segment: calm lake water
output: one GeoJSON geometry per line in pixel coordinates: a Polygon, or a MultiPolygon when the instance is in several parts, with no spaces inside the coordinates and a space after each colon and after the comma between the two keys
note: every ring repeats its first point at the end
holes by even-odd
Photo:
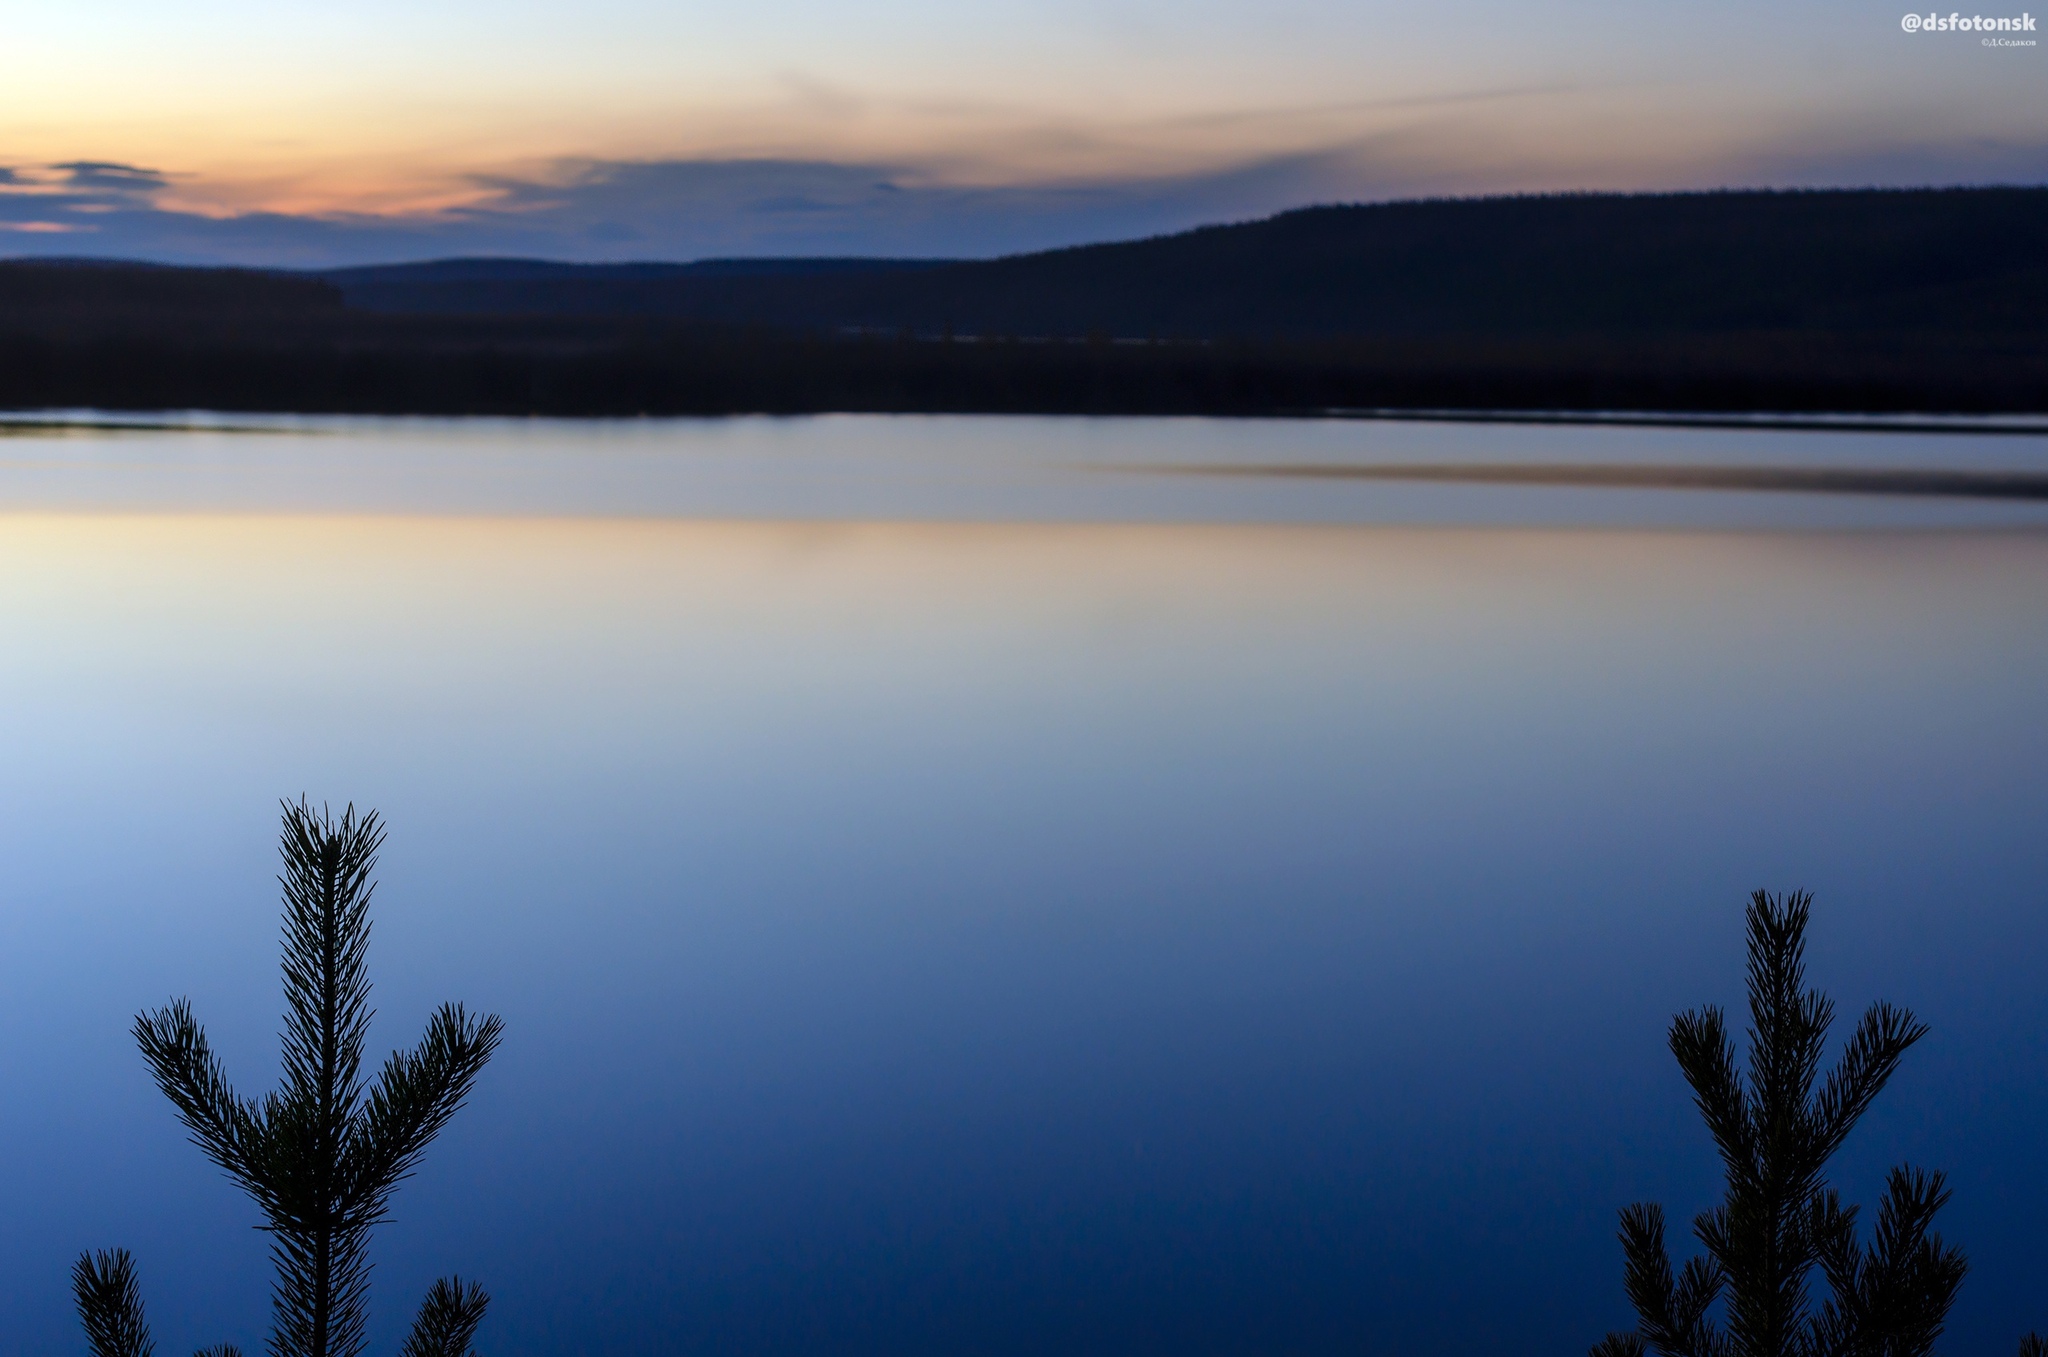
{"type": "Polygon", "coordinates": [[[252,1209],[186,1143],[126,1036],[136,1010],[188,994],[246,1092],[276,1075],[276,799],[372,805],[390,821],[372,954],[380,1047],[411,1042],[443,998],[504,1014],[507,1043],[378,1236],[372,1351],[392,1353],[428,1280],[458,1270],[497,1295],[481,1344],[491,1354],[1574,1353],[1628,1321],[1613,1212],[1647,1197],[1683,1220],[1712,1202],[1716,1162],[1662,1041],[1674,1010],[1741,1000],[1741,903],[1755,886],[1817,892],[1812,972],[1851,1018],[1878,997],[1912,1006],[1934,1027],[1839,1161],[1838,1185],[1865,1202],[1899,1159],[1948,1170],[1957,1191],[1943,1228],[1973,1256],[1948,1348],[2002,1353],[2048,1319],[2048,909],[2048,502],[1915,496],[1399,482],[1249,474],[1261,467],[1534,463],[2048,472],[2046,437],[1355,423],[840,418],[603,424],[195,419],[178,429],[0,428],[0,734],[0,1327],[20,1352],[79,1352],[65,1270],[83,1247],[135,1251],[163,1353],[225,1340],[262,1350],[269,1268],[252,1209]]]}

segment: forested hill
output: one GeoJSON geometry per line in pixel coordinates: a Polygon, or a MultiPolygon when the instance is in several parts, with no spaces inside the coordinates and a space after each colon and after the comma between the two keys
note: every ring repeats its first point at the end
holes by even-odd
{"type": "Polygon", "coordinates": [[[1205,338],[1682,333],[1743,331],[2020,332],[2048,328],[2048,188],[1988,188],[1505,197],[1308,208],[1245,224],[983,261],[799,260],[710,261],[691,265],[578,266],[519,261],[459,261],[326,272],[353,309],[450,315],[634,315],[836,331],[852,328],[931,335],[1205,338]]]}
{"type": "Polygon", "coordinates": [[[1255,223],[986,261],[765,259],[585,266],[525,260],[461,260],[304,274],[81,261],[0,261],[0,408],[194,408],[408,413],[697,414],[842,410],[1243,415],[1371,407],[1580,410],[2048,412],[2048,189],[1515,197],[1304,209],[1255,223]]]}
{"type": "Polygon", "coordinates": [[[341,314],[344,300],[337,287],[317,278],[243,269],[175,267],[115,260],[71,259],[0,260],[0,328],[128,326],[161,318],[208,320],[231,318],[258,321],[341,314]]]}

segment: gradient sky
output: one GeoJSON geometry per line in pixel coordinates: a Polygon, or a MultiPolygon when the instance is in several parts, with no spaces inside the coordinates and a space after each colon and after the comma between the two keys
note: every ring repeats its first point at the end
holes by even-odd
{"type": "Polygon", "coordinates": [[[989,254],[1266,213],[1305,202],[1524,190],[2048,181],[2048,68],[2039,48],[1987,49],[1978,34],[1906,35],[1899,1],[1645,6],[1600,0],[1512,6],[1482,0],[1402,6],[1353,0],[1050,0],[939,5],[931,0],[768,0],[746,6],[618,0],[327,4],[241,0],[196,7],[153,0],[8,0],[0,15],[0,251],[318,264],[478,252],[605,260],[764,253],[989,254]]]}

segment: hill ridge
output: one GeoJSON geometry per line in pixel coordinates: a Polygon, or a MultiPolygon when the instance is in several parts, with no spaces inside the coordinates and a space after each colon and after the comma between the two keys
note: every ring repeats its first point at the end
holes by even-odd
{"type": "Polygon", "coordinates": [[[1478,333],[1684,332],[1737,329],[2032,328],[2048,303],[2048,188],[2002,187],[1921,189],[1729,189],[1669,193],[1508,195],[1309,205],[1245,222],[1210,224],[1182,232],[975,260],[729,260],[670,265],[561,265],[540,277],[436,277],[430,265],[395,266],[405,272],[324,271],[353,308],[414,314],[640,316],[824,330],[906,330],[921,334],[1210,338],[1478,333]]]}

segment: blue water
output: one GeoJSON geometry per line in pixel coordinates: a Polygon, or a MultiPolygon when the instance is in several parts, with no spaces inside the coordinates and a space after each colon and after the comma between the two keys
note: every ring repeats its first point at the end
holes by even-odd
{"type": "Polygon", "coordinates": [[[428,1280],[455,1270],[497,1296],[480,1345],[493,1354],[1573,1353],[1628,1320],[1613,1212],[1649,1198],[1682,1219],[1712,1203],[1716,1163],[1662,1039],[1673,1011],[1741,1000],[1741,902],[1755,886],[1817,892],[1812,972],[1851,1017],[1878,997],[1912,1006],[1933,1028],[1838,1162],[1837,1185],[1865,1202],[1899,1159],[1948,1170],[1957,1191],[1942,1228],[1973,1257],[1947,1350],[2003,1352],[2048,1318],[2048,1172],[2039,1150],[2048,1097],[2048,505],[1870,496],[1259,480],[1172,475],[1202,463],[1539,460],[2048,469],[2048,438],[1408,425],[855,419],[599,424],[189,420],[191,428],[17,432],[0,443],[0,1327],[20,1352],[79,1352],[65,1270],[81,1248],[125,1245],[137,1254],[160,1352],[264,1340],[269,1269],[253,1211],[186,1143],[125,1034],[138,1009],[188,994],[246,1093],[276,1075],[276,798],[374,805],[390,821],[372,954],[379,1047],[410,1042],[443,998],[504,1015],[507,1043],[377,1238],[372,1351],[392,1353],[428,1280]]]}

